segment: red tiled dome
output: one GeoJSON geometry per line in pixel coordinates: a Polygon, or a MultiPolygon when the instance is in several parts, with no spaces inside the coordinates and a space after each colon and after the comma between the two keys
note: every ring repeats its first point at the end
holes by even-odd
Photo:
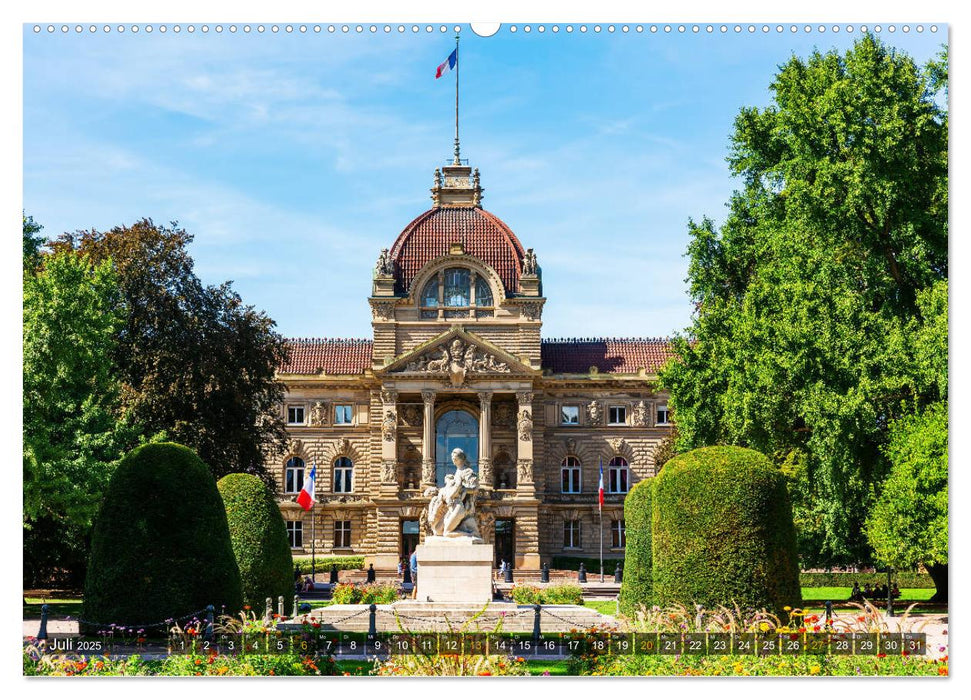
{"type": "Polygon", "coordinates": [[[395,268],[395,276],[398,293],[407,293],[417,274],[427,263],[448,253],[450,244],[462,241],[466,253],[488,264],[498,273],[509,296],[517,293],[524,254],[523,247],[509,227],[495,215],[476,207],[444,207],[430,209],[411,222],[398,237],[390,251],[390,256],[395,268]]]}

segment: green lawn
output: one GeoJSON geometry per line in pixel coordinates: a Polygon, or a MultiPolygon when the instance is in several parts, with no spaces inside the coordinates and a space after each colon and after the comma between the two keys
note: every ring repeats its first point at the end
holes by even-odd
{"type": "Polygon", "coordinates": [[[616,602],[613,600],[585,600],[583,604],[584,606],[595,610],[605,615],[616,616],[616,602]]]}
{"type": "MultiPolygon", "coordinates": [[[[71,617],[76,619],[80,616],[82,600],[80,598],[64,599],[52,599],[45,600],[49,607],[48,612],[50,618],[58,618],[71,617]]],[[[45,601],[39,598],[26,597],[26,603],[23,607],[23,619],[39,619],[41,615],[41,606],[45,601]]]]}
{"type": "MultiPolygon", "coordinates": [[[[844,602],[849,599],[852,589],[848,587],[816,587],[802,589],[803,600],[821,601],[830,600],[834,602],[844,602]]],[[[903,588],[901,592],[901,600],[906,602],[921,601],[928,601],[933,595],[936,589],[930,588],[915,588],[911,589],[903,588]]]]}

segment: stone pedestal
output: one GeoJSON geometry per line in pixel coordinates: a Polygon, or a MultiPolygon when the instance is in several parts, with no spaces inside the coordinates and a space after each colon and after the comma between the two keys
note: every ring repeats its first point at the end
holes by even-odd
{"type": "Polygon", "coordinates": [[[441,537],[431,536],[426,538],[425,544],[419,545],[416,550],[418,565],[417,602],[450,602],[485,603],[492,600],[492,578],[494,555],[493,545],[483,543],[475,537],[441,537]]]}

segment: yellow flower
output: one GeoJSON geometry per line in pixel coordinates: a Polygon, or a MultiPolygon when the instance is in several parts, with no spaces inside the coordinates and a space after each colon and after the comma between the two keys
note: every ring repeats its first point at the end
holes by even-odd
{"type": "Polygon", "coordinates": [[[761,622],[759,626],[760,630],[764,632],[769,630],[769,626],[768,623],[763,621],[764,622],[761,622]]]}
{"type": "Polygon", "coordinates": [[[809,670],[811,675],[817,675],[819,674],[821,670],[820,666],[816,665],[813,665],[809,670]]]}

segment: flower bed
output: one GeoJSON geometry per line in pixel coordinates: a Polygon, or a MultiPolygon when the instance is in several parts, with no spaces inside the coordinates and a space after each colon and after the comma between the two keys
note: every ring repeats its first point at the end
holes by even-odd
{"type": "Polygon", "coordinates": [[[566,584],[550,586],[545,588],[529,585],[514,585],[509,594],[517,604],[537,604],[555,605],[559,604],[576,605],[583,605],[583,599],[582,590],[579,585],[566,584]]]}
{"type": "Polygon", "coordinates": [[[340,675],[333,657],[305,657],[294,655],[248,655],[244,656],[196,655],[175,655],[156,660],[146,660],[139,656],[121,657],[108,656],[85,658],[73,655],[50,655],[42,656],[33,648],[27,648],[23,655],[23,675],[28,676],[325,676],[340,675]]]}
{"type": "Polygon", "coordinates": [[[749,656],[646,655],[642,656],[606,656],[577,658],[570,663],[570,675],[617,676],[948,676],[948,658],[937,659],[915,656],[781,656],[763,657],[749,656]]]}

